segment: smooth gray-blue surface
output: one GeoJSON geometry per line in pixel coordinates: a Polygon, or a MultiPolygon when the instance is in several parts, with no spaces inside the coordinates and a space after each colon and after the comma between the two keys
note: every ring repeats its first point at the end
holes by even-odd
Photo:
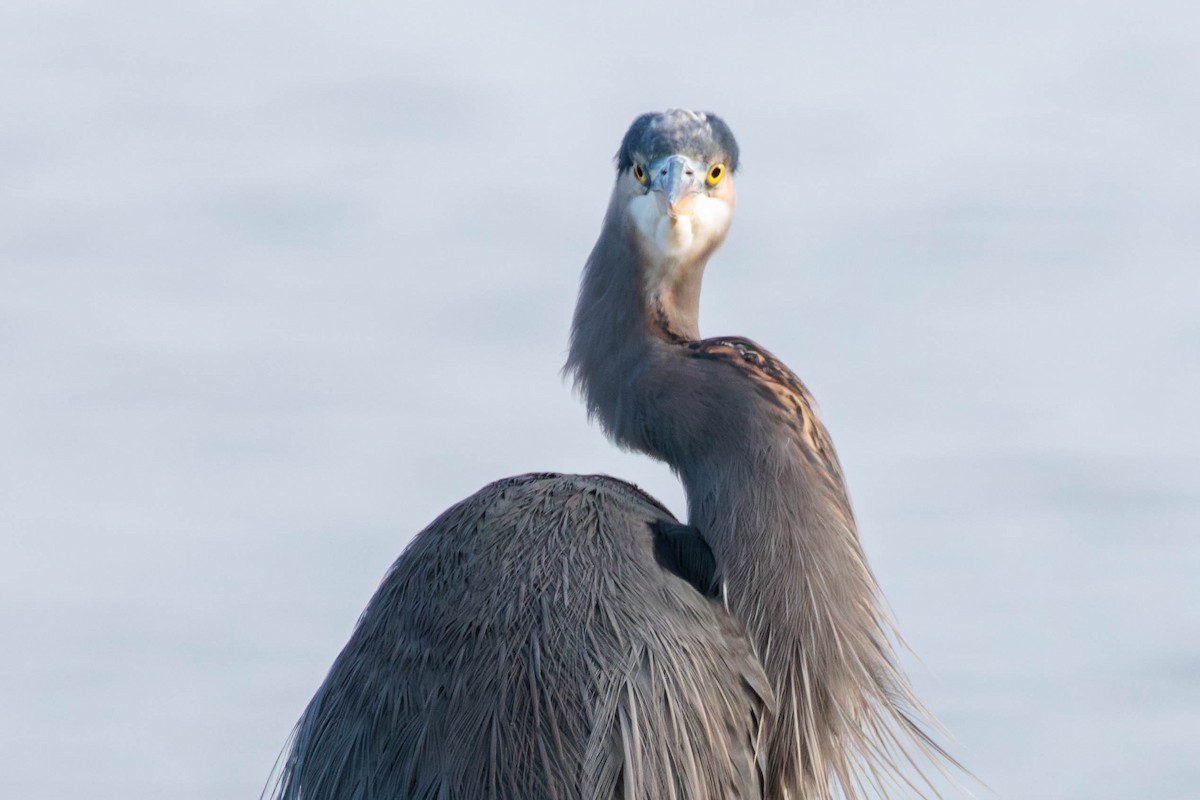
{"type": "Polygon", "coordinates": [[[1200,14],[1192,3],[798,4],[647,6],[631,3],[586,10],[539,4],[255,4],[61,3],[12,0],[0,12],[0,720],[0,796],[7,798],[251,797],[384,571],[409,538],[443,508],[496,477],[531,470],[606,471],[638,482],[683,514],[682,494],[666,470],[608,446],[559,378],[576,279],[600,225],[619,137],[636,113],[676,104],[716,110],[730,122],[743,148],[739,218],[705,285],[704,333],[750,335],[781,356],[815,391],[843,458],[873,564],[919,660],[908,662],[920,692],[958,738],[954,750],[1001,798],[1195,798],[1200,778],[1200,14]]]}

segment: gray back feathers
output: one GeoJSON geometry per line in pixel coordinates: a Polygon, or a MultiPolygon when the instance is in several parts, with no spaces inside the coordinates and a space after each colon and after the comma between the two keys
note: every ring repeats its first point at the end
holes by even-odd
{"type": "Polygon", "coordinates": [[[425,530],[393,566],[301,720],[273,796],[280,798],[563,798],[760,798],[762,775],[755,738],[771,691],[742,631],[721,606],[657,564],[651,523],[675,520],[634,488],[602,476],[529,475],[498,482],[448,510],[425,530]]]}

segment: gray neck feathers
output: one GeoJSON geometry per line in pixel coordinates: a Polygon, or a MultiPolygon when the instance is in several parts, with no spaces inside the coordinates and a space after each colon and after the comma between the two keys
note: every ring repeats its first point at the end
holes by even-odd
{"type": "Polygon", "coordinates": [[[708,252],[686,264],[646,265],[633,231],[625,216],[625,196],[617,190],[610,203],[599,238],[586,263],[572,325],[570,351],[565,370],[582,394],[592,417],[598,419],[619,444],[664,457],[655,447],[641,440],[648,418],[638,380],[648,377],[646,371],[671,354],[665,344],[681,344],[698,338],[699,291],[708,252]]]}
{"type": "Polygon", "coordinates": [[[900,774],[915,753],[937,760],[943,755],[915,723],[924,712],[899,669],[890,639],[893,629],[874,578],[866,562],[844,494],[831,495],[807,473],[808,467],[785,442],[785,434],[750,430],[742,453],[726,461],[718,460],[684,472],[690,523],[701,530],[712,546],[725,581],[728,606],[749,631],[776,695],[775,709],[765,741],[768,787],[791,788],[791,798],[858,798],[864,771],[878,782],[883,797],[903,781],[900,774]]]}
{"type": "Polygon", "coordinates": [[[644,360],[649,343],[646,336],[647,320],[640,294],[641,279],[629,236],[623,223],[623,213],[614,196],[606,215],[601,235],[587,261],[572,324],[570,350],[565,372],[573,375],[576,388],[581,391],[591,416],[600,420],[609,434],[614,434],[624,408],[631,402],[627,377],[644,360]]]}

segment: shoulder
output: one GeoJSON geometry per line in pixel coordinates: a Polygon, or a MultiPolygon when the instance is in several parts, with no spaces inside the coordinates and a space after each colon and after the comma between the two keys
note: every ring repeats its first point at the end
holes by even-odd
{"type": "Polygon", "coordinates": [[[741,375],[757,396],[766,401],[777,420],[791,430],[808,460],[824,470],[837,480],[841,481],[841,469],[829,435],[819,417],[815,400],[805,385],[785,364],[770,352],[750,339],[735,336],[712,338],[686,344],[689,357],[724,363],[741,375]]]}
{"type": "Polygon", "coordinates": [[[795,374],[774,355],[753,341],[743,337],[716,337],[686,344],[691,357],[727,362],[747,376],[760,382],[788,390],[811,403],[811,395],[795,374]]]}

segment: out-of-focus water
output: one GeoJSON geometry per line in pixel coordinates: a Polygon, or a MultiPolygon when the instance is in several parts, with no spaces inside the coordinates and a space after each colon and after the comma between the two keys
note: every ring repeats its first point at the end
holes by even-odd
{"type": "Polygon", "coordinates": [[[816,392],[847,469],[869,555],[918,660],[908,662],[921,694],[957,737],[951,749],[1002,798],[1195,798],[1200,776],[1200,14],[1192,3],[813,4],[563,7],[558,4],[192,4],[9,1],[0,13],[0,658],[0,796],[7,798],[255,797],[299,713],[391,560],[439,510],[497,477],[530,470],[604,471],[639,482],[683,514],[682,494],[665,468],[608,446],[558,377],[578,272],[600,226],[618,139],[637,112],[677,105],[717,110],[732,124],[744,151],[738,223],[707,274],[703,331],[750,335],[784,358],[816,392]]]}

